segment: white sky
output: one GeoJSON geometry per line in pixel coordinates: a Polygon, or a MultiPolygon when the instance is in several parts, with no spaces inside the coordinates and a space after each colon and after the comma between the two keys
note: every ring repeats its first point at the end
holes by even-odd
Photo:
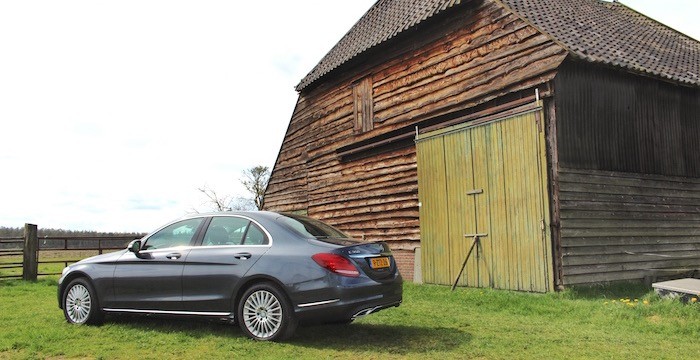
{"type": "MultiPolygon", "coordinates": [[[[43,227],[108,231],[148,231],[193,209],[207,210],[198,188],[207,185],[220,193],[246,196],[239,182],[242,170],[260,164],[272,168],[298,95],[293,88],[374,2],[374,0],[215,1],[132,0],[108,1],[0,1],[0,226],[20,227],[27,221],[43,227]]],[[[690,36],[700,40],[700,0],[629,0],[621,2],[690,36]]]]}

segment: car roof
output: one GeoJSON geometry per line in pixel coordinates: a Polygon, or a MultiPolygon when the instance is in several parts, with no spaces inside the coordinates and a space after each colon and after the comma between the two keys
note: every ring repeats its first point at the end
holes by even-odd
{"type": "Polygon", "coordinates": [[[222,216],[242,216],[251,218],[255,220],[272,220],[280,216],[281,214],[275,212],[265,211],[222,211],[218,212],[195,213],[186,215],[177,220],[180,220],[203,217],[222,216]]]}

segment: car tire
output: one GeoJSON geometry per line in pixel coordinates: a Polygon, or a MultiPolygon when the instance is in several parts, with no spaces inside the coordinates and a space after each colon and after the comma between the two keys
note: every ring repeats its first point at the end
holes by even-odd
{"type": "Polygon", "coordinates": [[[281,341],[290,337],[294,332],[298,324],[293,311],[291,304],[282,290],[273,284],[269,283],[260,283],[252,286],[245,291],[240,299],[237,309],[237,319],[240,327],[247,336],[255,340],[264,341],[281,341]]]}
{"type": "Polygon", "coordinates": [[[100,307],[96,293],[90,282],[84,278],[78,278],[71,281],[65,289],[63,293],[62,302],[64,315],[67,321],[74,324],[82,324],[95,325],[99,324],[103,321],[104,315],[100,307]]]}

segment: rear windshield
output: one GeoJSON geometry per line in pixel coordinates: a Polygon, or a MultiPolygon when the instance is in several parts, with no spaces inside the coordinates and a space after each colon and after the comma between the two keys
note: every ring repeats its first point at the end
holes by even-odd
{"type": "Polygon", "coordinates": [[[339,230],[318,220],[304,216],[292,214],[284,214],[276,220],[305,238],[328,239],[328,238],[349,239],[350,237],[339,230]]]}

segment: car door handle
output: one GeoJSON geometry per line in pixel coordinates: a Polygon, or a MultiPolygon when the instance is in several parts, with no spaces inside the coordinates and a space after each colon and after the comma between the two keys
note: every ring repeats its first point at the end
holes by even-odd
{"type": "Polygon", "coordinates": [[[252,254],[248,253],[249,252],[245,252],[241,253],[237,253],[233,255],[235,258],[239,259],[246,260],[252,257],[252,254]]]}
{"type": "Polygon", "coordinates": [[[166,255],[166,258],[173,260],[178,259],[182,256],[180,253],[171,253],[166,255]]]}

